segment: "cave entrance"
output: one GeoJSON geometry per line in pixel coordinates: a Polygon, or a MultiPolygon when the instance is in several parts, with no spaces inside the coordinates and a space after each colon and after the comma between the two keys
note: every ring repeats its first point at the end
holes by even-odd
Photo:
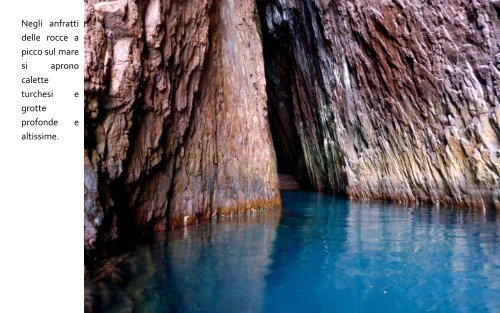
{"type": "Polygon", "coordinates": [[[279,176],[280,189],[285,190],[290,190],[303,189],[308,188],[307,177],[304,173],[305,169],[304,159],[301,152],[300,141],[293,124],[287,124],[290,120],[285,116],[286,110],[279,111],[269,105],[269,119],[273,142],[276,155],[278,172],[279,176]],[[285,117],[285,120],[280,119],[285,117]]]}
{"type": "Polygon", "coordinates": [[[296,123],[296,112],[300,112],[300,108],[296,107],[294,99],[295,94],[292,71],[294,67],[290,48],[292,36],[286,27],[270,30],[266,22],[266,9],[267,1],[258,0],[257,4],[260,21],[261,33],[264,55],[264,61],[266,76],[266,90],[268,98],[268,117],[277,160],[278,173],[280,177],[280,189],[309,189],[310,185],[306,167],[301,138],[298,133],[296,123]]]}

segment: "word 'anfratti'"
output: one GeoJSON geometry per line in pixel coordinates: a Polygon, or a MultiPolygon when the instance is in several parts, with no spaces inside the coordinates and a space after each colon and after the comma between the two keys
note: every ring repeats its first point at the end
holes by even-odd
{"type": "MultiPolygon", "coordinates": [[[[68,28],[70,27],[74,28],[75,27],[79,27],[79,21],[77,20],[65,20],[61,19],[57,21],[50,21],[49,23],[49,27],[55,27],[53,28],[62,27],[68,28]]],[[[28,27],[34,29],[38,29],[38,28],[43,26],[43,20],[39,19],[35,21],[26,20],[22,20],[22,27],[28,27]]]]}

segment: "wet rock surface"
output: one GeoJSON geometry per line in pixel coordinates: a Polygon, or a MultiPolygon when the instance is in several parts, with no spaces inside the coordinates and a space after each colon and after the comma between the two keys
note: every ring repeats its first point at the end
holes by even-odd
{"type": "Polygon", "coordinates": [[[499,131],[500,57],[500,1],[393,1],[263,0],[258,2],[262,22],[271,127],[279,161],[292,169],[301,183],[318,190],[342,193],[352,198],[387,199],[407,202],[420,201],[476,208],[500,208],[499,172],[500,168],[499,131]]]}
{"type": "Polygon", "coordinates": [[[430,203],[483,209],[500,207],[499,160],[500,27],[499,22],[500,2],[483,0],[417,1],[246,0],[194,1],[164,0],[125,0],[107,1],[85,0],[85,247],[87,251],[118,239],[126,240],[221,215],[280,206],[278,172],[294,176],[303,187],[346,195],[351,198],[386,199],[408,202],[422,201],[430,203]]]}
{"type": "Polygon", "coordinates": [[[275,158],[267,118],[264,67],[254,1],[247,0],[231,1],[122,0],[105,2],[85,0],[85,112],[86,116],[85,153],[85,247],[89,251],[104,243],[145,235],[157,231],[194,223],[218,215],[280,206],[279,189],[275,158]]]}
{"type": "Polygon", "coordinates": [[[280,190],[300,190],[301,188],[300,184],[298,182],[294,177],[295,176],[283,174],[279,174],[279,178],[280,190]]]}

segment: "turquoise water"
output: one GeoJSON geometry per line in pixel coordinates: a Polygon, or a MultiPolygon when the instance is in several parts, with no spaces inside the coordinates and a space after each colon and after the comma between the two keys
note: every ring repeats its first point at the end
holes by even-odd
{"type": "Polygon", "coordinates": [[[461,210],[397,205],[393,204],[351,202],[328,195],[298,191],[283,192],[283,211],[228,218],[170,232],[150,244],[136,246],[127,253],[108,260],[86,277],[85,288],[86,311],[101,312],[384,312],[500,312],[500,219],[495,212],[468,212],[461,210]]]}

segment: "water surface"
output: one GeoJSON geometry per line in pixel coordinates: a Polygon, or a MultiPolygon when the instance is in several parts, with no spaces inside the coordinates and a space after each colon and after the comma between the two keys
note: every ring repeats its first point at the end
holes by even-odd
{"type": "Polygon", "coordinates": [[[500,312],[500,219],[495,212],[472,212],[461,210],[397,205],[377,202],[367,203],[349,201],[324,194],[299,191],[283,192],[283,211],[233,217],[169,232],[151,244],[136,246],[127,253],[103,262],[98,269],[88,274],[85,283],[86,310],[96,312],[215,312],[219,313],[252,312],[500,312]]]}

